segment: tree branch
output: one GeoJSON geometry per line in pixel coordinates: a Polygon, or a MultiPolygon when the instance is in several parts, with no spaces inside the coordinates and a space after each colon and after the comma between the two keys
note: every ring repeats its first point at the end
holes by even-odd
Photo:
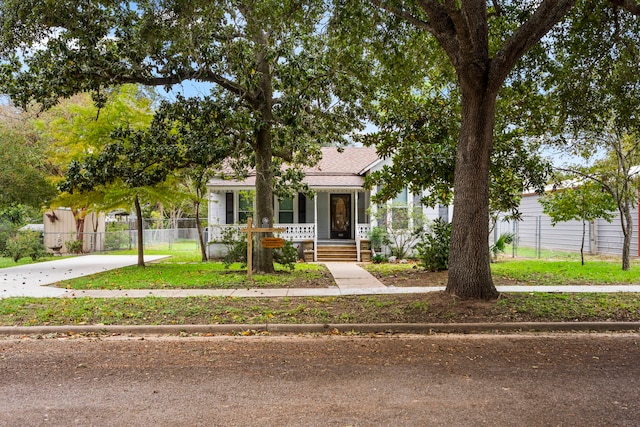
{"type": "Polygon", "coordinates": [[[494,10],[493,12],[488,14],[488,16],[502,16],[503,12],[502,13],[502,8],[499,1],[497,0],[492,0],[492,2],[494,10]]]}
{"type": "Polygon", "coordinates": [[[633,0],[611,0],[612,5],[615,7],[619,7],[636,16],[640,16],[640,5],[637,1],[633,0]]]}
{"type": "Polygon", "coordinates": [[[193,80],[214,83],[242,98],[250,98],[249,93],[246,89],[239,84],[213,72],[200,70],[190,72],[183,74],[175,74],[164,76],[151,76],[147,77],[139,75],[112,76],[113,80],[117,80],[120,83],[125,83],[141,84],[149,86],[169,86],[183,82],[187,80],[193,80]]]}
{"type": "Polygon", "coordinates": [[[543,0],[531,17],[517,29],[511,37],[506,42],[492,61],[490,81],[492,85],[491,90],[496,91],[502,84],[510,71],[521,57],[561,20],[566,16],[569,11],[575,4],[575,0],[543,0]]]}
{"type": "Polygon", "coordinates": [[[430,32],[433,32],[433,28],[429,22],[420,19],[404,9],[390,5],[385,2],[378,0],[370,0],[371,4],[396,16],[405,20],[416,27],[424,29],[430,32]]]}

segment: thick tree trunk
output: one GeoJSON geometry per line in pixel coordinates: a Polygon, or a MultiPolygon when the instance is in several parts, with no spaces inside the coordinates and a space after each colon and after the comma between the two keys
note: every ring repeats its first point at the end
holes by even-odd
{"type": "Polygon", "coordinates": [[[489,234],[489,170],[495,114],[496,93],[488,93],[479,78],[470,84],[461,82],[462,100],[462,123],[457,149],[454,184],[454,205],[449,263],[449,273],[446,291],[462,298],[497,299],[498,293],[493,283],[490,269],[489,234]]]}
{"type": "Polygon", "coordinates": [[[137,250],[138,260],[137,265],[140,267],[145,267],[144,256],[144,245],[143,236],[144,236],[142,212],[140,203],[138,198],[136,195],[134,202],[136,212],[137,220],[137,242],[138,240],[137,250]]]}
{"type": "MultiPolygon", "coordinates": [[[[273,216],[273,183],[272,160],[271,131],[271,126],[265,123],[257,133],[256,150],[256,219],[256,227],[272,227],[273,216]]],[[[272,249],[263,248],[260,242],[263,237],[270,236],[272,233],[256,233],[256,256],[253,264],[255,273],[270,273],[274,272],[272,249]]]]}
{"type": "MultiPolygon", "coordinates": [[[[260,31],[255,34],[255,41],[263,47],[256,54],[256,69],[260,76],[259,88],[253,102],[254,112],[259,113],[261,121],[255,133],[256,189],[256,201],[255,214],[256,226],[263,228],[273,226],[273,178],[272,162],[273,150],[272,146],[273,106],[273,86],[269,56],[269,44],[268,35],[264,32],[260,31]]],[[[255,258],[253,265],[254,273],[274,273],[272,250],[262,247],[261,242],[263,237],[271,236],[271,233],[256,233],[255,258]]],[[[251,16],[251,20],[256,19],[256,16],[251,16]]]]}

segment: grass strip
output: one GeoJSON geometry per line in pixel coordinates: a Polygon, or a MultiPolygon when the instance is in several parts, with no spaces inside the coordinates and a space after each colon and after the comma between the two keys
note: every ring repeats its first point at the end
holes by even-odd
{"type": "Polygon", "coordinates": [[[583,266],[579,260],[552,261],[544,260],[520,260],[496,263],[491,266],[493,275],[509,279],[527,282],[532,285],[556,285],[589,284],[605,285],[610,284],[640,284],[640,264],[632,263],[630,271],[622,271],[620,262],[604,261],[588,261],[583,266]]]}
{"type": "Polygon", "coordinates": [[[597,293],[583,294],[504,294],[496,301],[460,300],[442,292],[436,292],[431,294],[324,297],[257,298],[203,297],[179,298],[159,298],[155,297],[100,299],[87,298],[69,299],[37,298],[9,298],[0,300],[0,326],[81,325],[228,324],[291,323],[305,324],[316,323],[377,323],[462,322],[575,321],[640,321],[640,295],[628,293],[606,294],[597,293]]]}

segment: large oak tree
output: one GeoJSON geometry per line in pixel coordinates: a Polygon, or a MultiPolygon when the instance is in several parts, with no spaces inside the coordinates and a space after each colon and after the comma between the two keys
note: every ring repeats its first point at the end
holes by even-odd
{"type": "MultiPolygon", "coordinates": [[[[424,51],[438,47],[443,51],[455,73],[456,84],[460,99],[460,126],[456,148],[454,176],[454,207],[447,291],[458,296],[476,298],[495,298],[498,294],[491,277],[488,238],[489,226],[489,183],[498,97],[508,78],[518,67],[519,61],[577,7],[585,7],[584,3],[573,0],[548,0],[523,2],[474,0],[429,0],[399,1],[370,0],[366,2],[340,1],[342,9],[341,20],[362,30],[365,21],[372,24],[387,44],[387,51],[395,52],[394,35],[410,42],[405,45],[413,52],[421,52],[416,46],[424,45],[424,51]]],[[[598,2],[623,13],[640,14],[640,8],[637,2],[629,0],[602,1],[598,2]]],[[[582,30],[593,31],[586,25],[582,30]]]]}
{"type": "MultiPolygon", "coordinates": [[[[282,163],[298,164],[313,163],[320,156],[319,144],[344,141],[355,119],[338,100],[352,89],[339,92],[342,77],[334,72],[336,63],[330,61],[324,30],[328,4],[322,1],[268,0],[227,1],[184,0],[99,1],[71,0],[38,1],[8,0],[0,3],[2,72],[3,88],[18,104],[37,100],[47,108],[59,99],[81,91],[92,91],[99,104],[104,87],[126,83],[171,87],[186,81],[208,82],[214,86],[212,98],[226,103],[232,101],[246,120],[251,151],[239,150],[240,163],[256,171],[256,217],[272,220],[275,179],[282,163]]],[[[272,251],[262,249],[255,265],[258,271],[273,272],[272,251]]],[[[289,168],[288,176],[295,176],[296,168],[289,168]]]]}

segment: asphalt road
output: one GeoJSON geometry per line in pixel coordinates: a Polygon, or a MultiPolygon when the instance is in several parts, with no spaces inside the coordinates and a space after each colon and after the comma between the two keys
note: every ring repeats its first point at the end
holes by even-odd
{"type": "Polygon", "coordinates": [[[162,337],[44,337],[0,338],[0,426],[434,426],[636,426],[640,424],[640,334],[572,334],[533,335],[340,336],[162,337]]]}

